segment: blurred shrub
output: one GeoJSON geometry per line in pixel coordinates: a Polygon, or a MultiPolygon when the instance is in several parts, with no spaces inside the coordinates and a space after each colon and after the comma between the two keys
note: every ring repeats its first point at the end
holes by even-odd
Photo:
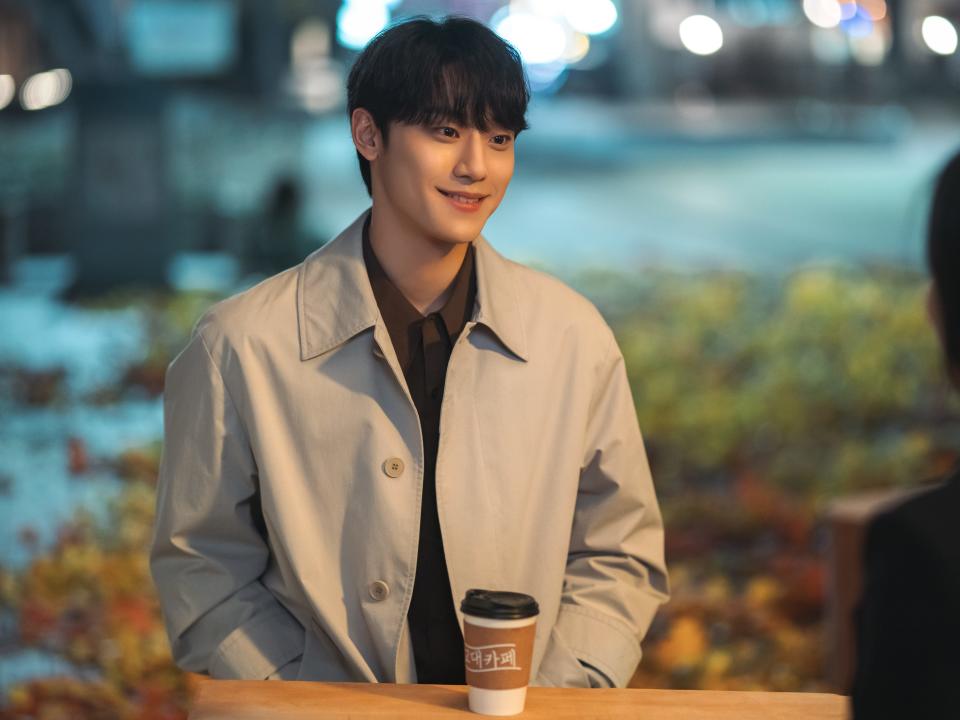
{"type": "Polygon", "coordinates": [[[958,407],[944,379],[936,340],[925,314],[925,279],[913,273],[884,269],[809,268],[784,277],[713,273],[698,275],[650,273],[628,288],[629,308],[622,296],[607,290],[606,301],[624,353],[640,421],[654,463],[658,489],[669,494],[693,488],[708,489],[718,481],[725,487],[732,476],[749,472],[803,500],[820,500],[853,490],[913,483],[928,475],[943,472],[955,455],[950,439],[957,429],[958,407]]]}

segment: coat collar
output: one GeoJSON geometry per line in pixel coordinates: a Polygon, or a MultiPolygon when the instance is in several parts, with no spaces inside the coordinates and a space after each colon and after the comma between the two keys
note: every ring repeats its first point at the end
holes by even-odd
{"type": "MultiPolygon", "coordinates": [[[[308,255],[298,268],[297,305],[301,360],[305,361],[324,353],[346,341],[358,333],[377,324],[380,314],[369,280],[363,258],[362,245],[362,225],[372,208],[368,208],[330,242],[308,255]]],[[[527,360],[521,303],[513,267],[479,234],[475,242],[476,301],[472,320],[489,328],[507,349],[523,361],[527,360]]]]}

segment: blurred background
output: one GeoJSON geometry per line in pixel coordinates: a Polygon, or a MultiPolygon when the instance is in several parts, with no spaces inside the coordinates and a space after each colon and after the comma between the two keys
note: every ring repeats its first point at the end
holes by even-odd
{"type": "Polygon", "coordinates": [[[879,508],[949,469],[956,460],[959,408],[949,394],[925,311],[924,228],[934,173],[960,143],[959,0],[10,0],[0,0],[0,608],[0,717],[182,718],[191,686],[171,661],[147,565],[161,436],[163,372],[208,304],[300,261],[368,207],[345,112],[345,76],[359,49],[380,29],[413,14],[463,14],[487,23],[521,51],[535,92],[511,190],[483,233],[503,255],[554,273],[591,298],[616,330],[626,361],[667,526],[667,558],[674,592],[648,636],[633,686],[844,692],[850,676],[849,612],[858,592],[859,539],[864,522],[879,508]]]}

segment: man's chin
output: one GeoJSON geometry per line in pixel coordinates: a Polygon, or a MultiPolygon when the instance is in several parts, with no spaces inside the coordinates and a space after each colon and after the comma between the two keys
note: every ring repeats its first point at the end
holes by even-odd
{"type": "Polygon", "coordinates": [[[480,233],[482,229],[482,224],[474,222],[464,222],[462,223],[450,222],[440,224],[431,235],[438,242],[442,242],[448,244],[467,244],[473,241],[480,233]]]}
{"type": "Polygon", "coordinates": [[[450,247],[469,244],[476,236],[468,238],[461,235],[456,236],[448,234],[438,234],[431,237],[432,241],[437,245],[450,247]]]}

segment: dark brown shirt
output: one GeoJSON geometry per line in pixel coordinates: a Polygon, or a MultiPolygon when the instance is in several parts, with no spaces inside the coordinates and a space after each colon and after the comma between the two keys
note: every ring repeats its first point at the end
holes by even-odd
{"type": "Polygon", "coordinates": [[[435,469],[440,430],[439,421],[447,365],[456,339],[472,315],[476,293],[473,243],[469,246],[447,302],[440,310],[423,316],[393,284],[378,261],[369,242],[369,214],[363,228],[363,255],[372,288],[419,416],[424,444],[424,480],[415,583],[408,617],[418,683],[465,684],[463,638],[454,608],[437,512],[435,485],[435,469]]]}

